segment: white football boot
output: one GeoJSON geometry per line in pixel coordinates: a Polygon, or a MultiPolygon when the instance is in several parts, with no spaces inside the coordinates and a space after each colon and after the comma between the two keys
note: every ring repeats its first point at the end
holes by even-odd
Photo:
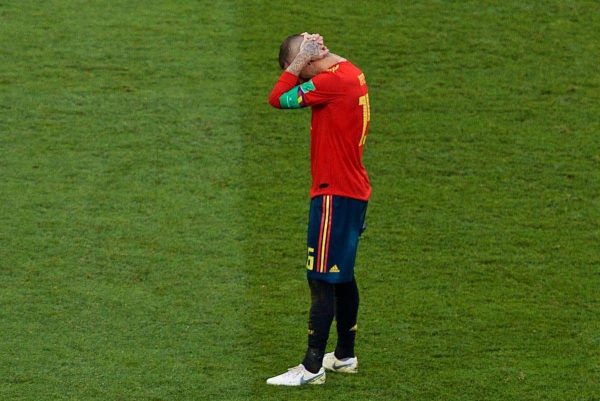
{"type": "Polygon", "coordinates": [[[316,373],[312,373],[305,368],[303,364],[298,365],[298,366],[288,369],[288,371],[280,375],[267,379],[266,383],[271,385],[292,386],[299,386],[307,384],[324,384],[326,379],[325,369],[323,367],[316,373]]]}
{"type": "Polygon", "coordinates": [[[336,358],[334,352],[325,354],[323,361],[323,367],[327,370],[335,372],[350,373],[358,373],[358,362],[357,357],[345,358],[341,360],[336,358]]]}

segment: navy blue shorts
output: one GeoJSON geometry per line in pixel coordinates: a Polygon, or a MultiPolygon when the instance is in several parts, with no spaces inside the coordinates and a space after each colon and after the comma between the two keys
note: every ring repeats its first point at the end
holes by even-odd
{"type": "Polygon", "coordinates": [[[367,206],[367,202],[345,197],[332,195],[323,195],[311,198],[309,217],[307,246],[308,244],[307,269],[308,278],[320,280],[332,283],[340,283],[352,281],[354,274],[354,268],[359,238],[365,228],[365,221],[367,206]]]}

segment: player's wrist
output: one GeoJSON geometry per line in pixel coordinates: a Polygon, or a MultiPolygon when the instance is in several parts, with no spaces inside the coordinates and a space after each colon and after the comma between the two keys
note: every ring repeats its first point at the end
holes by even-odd
{"type": "Polygon", "coordinates": [[[286,70],[287,71],[297,76],[299,76],[299,75],[301,71],[310,61],[310,57],[307,53],[300,52],[291,63],[286,70]]]}

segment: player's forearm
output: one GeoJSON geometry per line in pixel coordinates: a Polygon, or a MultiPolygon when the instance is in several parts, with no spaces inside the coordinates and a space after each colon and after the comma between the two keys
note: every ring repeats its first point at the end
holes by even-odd
{"type": "Polygon", "coordinates": [[[294,59],[291,64],[290,64],[286,70],[287,71],[296,76],[299,76],[303,68],[309,63],[311,59],[311,55],[301,52],[294,58],[294,59]]]}

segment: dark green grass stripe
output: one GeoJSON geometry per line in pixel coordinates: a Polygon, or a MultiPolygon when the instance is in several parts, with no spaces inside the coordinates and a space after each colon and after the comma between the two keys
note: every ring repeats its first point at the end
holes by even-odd
{"type": "Polygon", "coordinates": [[[244,347],[240,346],[245,305],[241,296],[245,282],[239,245],[238,190],[239,129],[233,94],[237,92],[236,37],[232,34],[233,10],[208,2],[54,2],[13,2],[0,4],[2,49],[0,60],[0,221],[0,398],[7,400],[93,399],[104,400],[242,399],[246,386],[239,368],[244,363],[244,347]]]}

